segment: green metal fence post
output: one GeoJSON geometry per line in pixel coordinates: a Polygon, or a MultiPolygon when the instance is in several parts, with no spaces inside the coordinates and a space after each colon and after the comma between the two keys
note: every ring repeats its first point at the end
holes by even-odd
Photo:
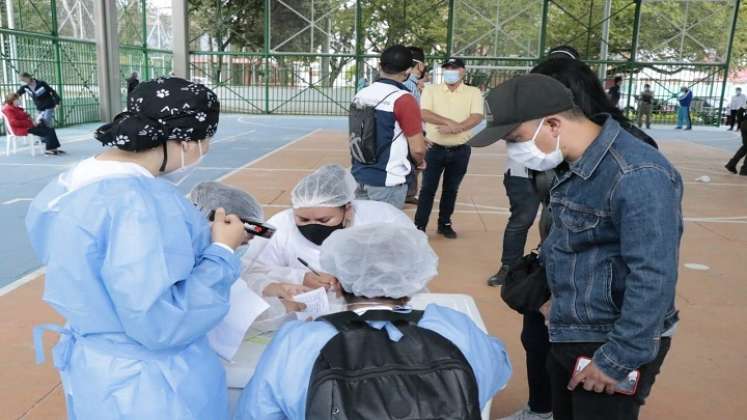
{"type": "Polygon", "coordinates": [[[54,49],[55,64],[55,68],[57,83],[57,90],[60,100],[59,111],[56,115],[56,119],[61,127],[65,125],[65,112],[64,114],[65,107],[63,99],[64,99],[62,71],[62,58],[58,29],[57,13],[56,0],[51,0],[50,3],[51,13],[52,37],[53,37],[52,41],[54,49]]]}
{"type": "Polygon", "coordinates": [[[735,4],[734,9],[730,34],[727,46],[726,57],[723,69],[724,71],[723,83],[721,93],[721,98],[719,102],[719,109],[716,121],[714,125],[719,126],[721,122],[721,118],[723,109],[724,98],[726,94],[726,89],[728,81],[731,58],[735,33],[738,20],[739,11],[741,0],[735,0],[735,4]]]}
{"type": "Polygon", "coordinates": [[[454,0],[449,0],[448,5],[447,35],[447,45],[446,58],[451,57],[453,49],[453,34],[455,18],[454,13],[454,0]]]}
{"type": "MultiPolygon", "coordinates": [[[[142,33],[143,43],[142,41],[143,50],[142,50],[144,61],[144,71],[143,80],[150,80],[150,66],[148,48],[148,42],[147,19],[147,0],[141,0],[142,8],[142,33]]],[[[161,47],[159,44],[159,48],[161,47]]]]}
{"type": "Polygon", "coordinates": [[[265,7],[264,14],[264,43],[263,54],[265,73],[264,99],[265,107],[264,113],[270,114],[270,103],[269,99],[270,85],[270,62],[269,64],[270,56],[271,43],[270,20],[271,22],[270,14],[271,0],[265,0],[264,3],[265,7]]]}
{"type": "MultiPolygon", "coordinates": [[[[631,77],[628,78],[628,91],[625,110],[625,115],[629,117],[629,111],[631,108],[632,90],[633,86],[632,79],[633,71],[636,67],[638,43],[639,43],[640,19],[640,15],[642,3],[642,0],[635,0],[636,5],[635,7],[633,27],[633,34],[631,42],[631,46],[630,57],[628,61],[628,67],[631,71],[631,77]]],[[[640,110],[635,111],[640,113],[640,110]]]]}
{"type": "Polygon", "coordinates": [[[539,50],[538,58],[542,58],[545,54],[546,36],[547,29],[548,13],[550,0],[544,0],[542,7],[542,12],[540,33],[539,50]]]}
{"type": "Polygon", "coordinates": [[[356,33],[355,38],[356,38],[355,53],[355,81],[354,92],[357,93],[363,71],[365,70],[365,65],[363,62],[363,28],[362,30],[363,22],[361,0],[356,0],[356,24],[355,29],[356,33]]]}

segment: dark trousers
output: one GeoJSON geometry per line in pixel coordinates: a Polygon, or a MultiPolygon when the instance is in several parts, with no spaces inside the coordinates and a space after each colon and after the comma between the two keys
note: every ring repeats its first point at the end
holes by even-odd
{"type": "Polygon", "coordinates": [[[418,179],[420,172],[414,168],[415,164],[411,164],[413,165],[413,169],[409,175],[406,178],[407,186],[408,184],[407,198],[413,198],[417,196],[418,192],[418,183],[419,185],[418,179]]]}
{"type": "MultiPolygon", "coordinates": [[[[730,161],[726,165],[736,170],[739,161],[747,156],[747,123],[744,123],[741,131],[742,141],[742,145],[737,151],[730,161]]],[[[747,158],[743,163],[740,172],[743,175],[747,175],[747,158]]]]}
{"type": "Polygon", "coordinates": [[[47,151],[55,150],[60,147],[60,143],[54,128],[48,127],[42,124],[40,124],[34,127],[33,127],[28,130],[30,133],[40,137],[41,141],[45,143],[47,151]]]}
{"type": "Polygon", "coordinates": [[[738,110],[731,110],[729,115],[727,119],[727,124],[729,125],[729,129],[732,130],[736,124],[738,131],[741,126],[742,121],[744,120],[745,114],[745,108],[741,108],[738,110]]]}
{"type": "Polygon", "coordinates": [[[414,221],[416,226],[422,228],[426,227],[432,210],[434,198],[442,175],[443,179],[438,221],[439,226],[450,224],[456,201],[458,190],[467,170],[472,149],[466,145],[448,148],[437,145],[433,145],[426,153],[426,161],[427,165],[422,176],[422,184],[419,196],[419,201],[414,221]]]}
{"type": "Polygon", "coordinates": [[[591,357],[596,350],[600,347],[602,343],[552,343],[547,365],[551,379],[553,399],[553,416],[555,420],[637,420],[640,408],[644,403],[650,392],[671,344],[671,338],[662,338],[658,354],[653,361],[639,368],[640,376],[637,390],[635,395],[629,396],[616,393],[612,395],[587,391],[583,389],[583,385],[579,384],[574,391],[569,391],[567,387],[578,357],[583,356],[591,357]]]}
{"type": "Polygon", "coordinates": [[[510,176],[510,170],[504,174],[503,182],[510,204],[510,216],[503,237],[503,244],[501,262],[503,264],[509,265],[513,264],[523,256],[527,238],[528,232],[535,220],[540,203],[540,200],[534,188],[530,178],[526,178],[510,176]]]}
{"type": "Polygon", "coordinates": [[[549,373],[546,365],[550,350],[549,338],[544,316],[538,312],[532,312],[524,315],[521,339],[526,355],[526,362],[529,393],[529,408],[535,413],[547,413],[552,411],[552,390],[549,373]]]}

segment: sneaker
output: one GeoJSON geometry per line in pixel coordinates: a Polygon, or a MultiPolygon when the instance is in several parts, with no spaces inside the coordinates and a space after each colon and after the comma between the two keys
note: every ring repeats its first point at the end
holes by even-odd
{"type": "Polygon", "coordinates": [[[737,174],[737,170],[736,166],[731,166],[728,164],[724,166],[728,171],[734,174],[737,174]]]}
{"type": "Polygon", "coordinates": [[[413,196],[409,197],[407,197],[405,201],[406,204],[412,204],[417,205],[418,203],[419,202],[417,197],[413,196]]]}
{"type": "Polygon", "coordinates": [[[489,278],[487,282],[488,286],[495,287],[501,286],[505,284],[505,282],[507,275],[510,270],[509,266],[505,264],[501,266],[500,270],[489,278]]]}
{"type": "Polygon", "coordinates": [[[456,239],[458,235],[457,234],[452,228],[452,224],[445,224],[443,225],[439,225],[437,232],[445,237],[445,238],[450,239],[456,239]]]}
{"type": "Polygon", "coordinates": [[[546,413],[536,413],[530,410],[529,407],[525,407],[509,416],[498,419],[499,420],[552,420],[553,418],[552,412],[546,413]]]}

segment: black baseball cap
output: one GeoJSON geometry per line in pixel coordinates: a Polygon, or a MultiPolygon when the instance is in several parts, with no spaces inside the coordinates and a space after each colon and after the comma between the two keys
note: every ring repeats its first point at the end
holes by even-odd
{"type": "Polygon", "coordinates": [[[402,72],[412,67],[413,65],[413,55],[409,48],[408,48],[403,45],[396,44],[387,48],[381,53],[380,62],[385,71],[402,72]]]}
{"type": "Polygon", "coordinates": [[[464,61],[460,58],[456,58],[452,57],[445,61],[441,66],[443,68],[465,68],[466,66],[464,61]]]}
{"type": "Polygon", "coordinates": [[[487,126],[468,141],[468,145],[476,147],[483,147],[488,146],[502,139],[524,122],[533,120],[573,109],[575,105],[571,91],[554,78],[540,74],[532,73],[511,79],[490,90],[485,99],[485,110],[487,126]]]}

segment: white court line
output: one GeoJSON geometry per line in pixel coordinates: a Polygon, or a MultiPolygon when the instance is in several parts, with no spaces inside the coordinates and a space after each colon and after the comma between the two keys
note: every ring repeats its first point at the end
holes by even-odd
{"type": "Polygon", "coordinates": [[[16,198],[4,202],[1,204],[6,205],[8,205],[13,204],[19,202],[24,202],[28,201],[29,202],[34,200],[31,198],[16,198]]]}
{"type": "Polygon", "coordinates": [[[41,275],[45,273],[45,267],[42,267],[20,278],[1,288],[0,289],[0,297],[28,283],[37,278],[41,275]]]}
{"type": "MultiPolygon", "coordinates": [[[[250,120],[245,117],[238,117],[237,122],[241,124],[252,125],[262,127],[278,129],[279,128],[277,124],[267,124],[259,123],[250,120]]],[[[307,131],[307,128],[287,127],[281,127],[284,129],[288,130],[303,131],[307,131]]],[[[322,130],[319,128],[315,130],[322,130]]]]}
{"type": "Polygon", "coordinates": [[[222,137],[216,140],[210,142],[210,145],[221,144],[219,143],[227,142],[235,140],[235,138],[249,134],[253,133],[257,130],[252,129],[245,132],[240,133],[236,134],[230,136],[222,137]]]}
{"type": "MultiPolygon", "coordinates": [[[[0,297],[35,279],[45,272],[46,269],[44,266],[12,282],[0,289],[0,297]]],[[[320,131],[322,129],[316,129],[278,148],[248,163],[243,166],[249,166],[284,149],[320,131]]],[[[245,167],[240,167],[216,179],[219,182],[243,169],[245,167]]]]}
{"type": "Polygon", "coordinates": [[[299,142],[304,139],[313,135],[322,130],[323,129],[317,128],[310,132],[289,142],[282,146],[246,164],[241,167],[237,168],[222,176],[215,180],[218,182],[220,182],[229,177],[236,174],[243,169],[256,163],[263,159],[267,158],[299,142]]]}

